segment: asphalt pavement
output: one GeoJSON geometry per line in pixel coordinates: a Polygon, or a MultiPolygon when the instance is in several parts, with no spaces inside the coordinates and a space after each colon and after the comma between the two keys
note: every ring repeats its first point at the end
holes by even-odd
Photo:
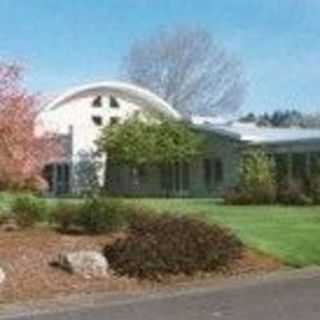
{"type": "Polygon", "coordinates": [[[77,307],[73,306],[72,310],[67,308],[56,313],[52,310],[41,314],[37,312],[4,315],[0,316],[1,320],[14,319],[25,320],[29,319],[38,320],[216,320],[320,320],[320,272],[299,273],[291,277],[286,276],[261,280],[239,282],[234,285],[210,288],[198,288],[185,290],[180,290],[176,292],[154,294],[137,297],[118,299],[105,304],[101,303],[87,307],[81,304],[77,307]]]}

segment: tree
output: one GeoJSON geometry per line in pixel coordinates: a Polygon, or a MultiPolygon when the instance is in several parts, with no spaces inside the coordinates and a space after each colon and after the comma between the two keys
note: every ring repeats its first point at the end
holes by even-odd
{"type": "Polygon", "coordinates": [[[265,113],[262,115],[255,116],[253,113],[249,113],[245,116],[239,119],[240,122],[249,123],[255,123],[257,126],[262,127],[289,128],[292,127],[305,127],[312,126],[312,122],[308,121],[308,119],[313,118],[296,110],[287,110],[283,111],[279,110],[276,110],[272,113],[265,113]]]}
{"type": "Polygon", "coordinates": [[[102,131],[102,135],[98,141],[99,150],[107,153],[109,159],[115,163],[125,165],[132,167],[138,167],[147,164],[159,165],[166,164],[172,164],[178,161],[190,161],[200,152],[201,141],[198,135],[189,128],[184,123],[171,120],[164,120],[160,122],[147,122],[133,116],[124,122],[105,127],[102,131]]]}
{"type": "Polygon", "coordinates": [[[320,113],[315,113],[311,114],[305,114],[303,117],[303,122],[302,126],[305,128],[320,128],[320,113]]]}
{"type": "Polygon", "coordinates": [[[270,203],[274,202],[276,195],[275,165],[273,159],[268,156],[264,151],[260,150],[255,150],[245,154],[242,160],[240,170],[240,187],[241,191],[249,196],[252,200],[252,202],[259,204],[270,203]]]}
{"type": "Polygon", "coordinates": [[[99,172],[102,168],[101,163],[97,160],[96,155],[92,152],[86,152],[84,151],[79,153],[79,161],[75,164],[74,169],[75,181],[75,185],[78,192],[85,195],[96,194],[99,190],[99,172]]]}
{"type": "Polygon", "coordinates": [[[168,165],[173,164],[177,162],[190,162],[199,154],[202,144],[201,137],[196,133],[189,128],[188,125],[181,122],[167,120],[154,127],[156,129],[154,133],[155,137],[154,141],[155,141],[154,147],[153,154],[155,164],[164,165],[168,165]]]}
{"type": "Polygon", "coordinates": [[[155,33],[150,37],[142,41],[135,41],[124,61],[124,77],[136,84],[147,88],[156,93],[184,115],[196,114],[201,115],[215,115],[222,112],[231,112],[237,110],[243,102],[245,90],[245,83],[241,66],[239,62],[214,43],[210,34],[201,28],[178,27],[168,30],[161,30],[155,33]]]}
{"type": "Polygon", "coordinates": [[[101,137],[97,140],[98,149],[103,152],[107,153],[108,157],[108,161],[111,161],[116,164],[127,165],[130,167],[139,167],[151,160],[154,147],[154,139],[151,125],[134,117],[122,123],[119,123],[107,126],[103,128],[101,137]]]}
{"type": "Polygon", "coordinates": [[[135,117],[133,117],[121,123],[105,127],[100,138],[97,142],[100,151],[107,153],[109,162],[121,165],[126,165],[135,170],[144,165],[168,166],[178,162],[190,162],[199,154],[202,142],[201,138],[184,123],[170,120],[162,119],[162,121],[151,121],[147,122],[135,117]]]}
{"type": "Polygon", "coordinates": [[[239,122],[244,123],[256,123],[257,119],[254,113],[251,112],[247,114],[248,115],[242,116],[239,120],[239,122]]]}
{"type": "Polygon", "coordinates": [[[0,187],[20,189],[26,188],[31,189],[45,189],[46,183],[42,176],[42,171],[46,163],[52,160],[58,155],[59,151],[57,140],[54,136],[47,134],[37,134],[39,109],[37,108],[38,100],[36,96],[28,93],[23,87],[21,83],[22,77],[22,69],[17,65],[0,62],[0,187]]]}

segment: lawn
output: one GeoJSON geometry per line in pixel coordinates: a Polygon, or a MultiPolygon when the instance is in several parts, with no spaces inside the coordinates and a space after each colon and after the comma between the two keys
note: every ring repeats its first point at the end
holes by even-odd
{"type": "MultiPolygon", "coordinates": [[[[160,213],[167,211],[178,214],[194,215],[198,215],[204,218],[208,223],[218,223],[232,229],[246,245],[277,258],[288,265],[300,267],[316,264],[320,266],[320,207],[295,207],[273,206],[226,206],[217,200],[209,199],[126,199],[127,202],[154,209],[160,213]]],[[[9,208],[14,196],[6,193],[0,193],[0,210],[9,208]]],[[[52,199],[47,201],[53,205],[59,200],[52,199]]],[[[58,201],[80,201],[78,200],[65,200],[58,201]]]]}
{"type": "Polygon", "coordinates": [[[141,199],[128,201],[152,208],[160,212],[166,211],[175,212],[179,214],[199,214],[210,223],[218,223],[231,228],[248,246],[271,255],[292,266],[300,267],[315,264],[320,265],[320,207],[293,207],[271,206],[225,206],[217,201],[205,199],[141,199]]]}

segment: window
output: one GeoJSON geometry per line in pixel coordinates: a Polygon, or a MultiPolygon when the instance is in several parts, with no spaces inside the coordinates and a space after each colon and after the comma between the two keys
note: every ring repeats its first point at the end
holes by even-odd
{"type": "Polygon", "coordinates": [[[174,177],[173,176],[174,180],[174,189],[175,191],[179,191],[180,189],[180,167],[178,162],[177,161],[174,165],[174,169],[173,173],[174,177]]]}
{"type": "Polygon", "coordinates": [[[167,171],[168,171],[164,165],[159,167],[160,175],[160,182],[161,190],[167,190],[167,171]]]}
{"type": "Polygon", "coordinates": [[[62,165],[58,164],[57,167],[57,180],[60,181],[62,180],[63,174],[63,169],[62,165]]]}
{"type": "Polygon", "coordinates": [[[162,190],[166,190],[167,192],[176,191],[174,192],[188,191],[190,188],[190,170],[189,163],[185,162],[177,162],[172,165],[165,166],[161,167],[161,186],[162,190]]]}
{"type": "Polygon", "coordinates": [[[62,194],[70,192],[71,184],[71,169],[70,164],[66,163],[54,163],[56,164],[52,164],[45,166],[43,174],[48,183],[49,189],[48,191],[51,193],[58,194],[62,194]]]}
{"type": "Polygon", "coordinates": [[[92,120],[95,125],[97,126],[101,126],[103,124],[102,117],[100,116],[92,116],[92,120]]]}
{"type": "Polygon", "coordinates": [[[110,96],[110,107],[115,108],[119,108],[120,106],[116,98],[112,96],[110,96]]]}
{"type": "Polygon", "coordinates": [[[52,164],[48,165],[46,165],[43,172],[43,175],[46,180],[48,184],[48,190],[49,192],[53,192],[53,180],[54,176],[53,175],[53,171],[54,169],[52,164]]]}
{"type": "Polygon", "coordinates": [[[317,172],[319,172],[320,168],[320,154],[318,153],[311,153],[310,155],[310,159],[311,173],[313,174],[317,172]]]}
{"type": "Polygon", "coordinates": [[[161,182],[160,180],[161,185],[161,189],[167,192],[168,193],[172,191],[173,189],[173,167],[170,165],[164,165],[160,167],[160,176],[161,182]]]}
{"type": "Polygon", "coordinates": [[[203,166],[204,180],[206,188],[209,189],[211,187],[212,179],[212,174],[211,163],[210,159],[204,159],[203,162],[203,166]]]}
{"type": "Polygon", "coordinates": [[[139,181],[143,181],[147,176],[147,172],[146,167],[145,165],[141,165],[138,167],[138,171],[139,181]]]}
{"type": "Polygon", "coordinates": [[[276,171],[276,177],[277,181],[281,182],[284,179],[288,177],[289,159],[288,154],[286,153],[282,153],[280,154],[275,154],[273,158],[274,160],[276,171]]]}
{"type": "Polygon", "coordinates": [[[65,172],[64,182],[65,184],[65,191],[66,193],[70,192],[70,166],[69,164],[65,164],[65,168],[64,166],[65,172]]]}
{"type": "Polygon", "coordinates": [[[182,189],[186,191],[190,189],[190,170],[189,163],[184,162],[182,165],[182,189]]]}
{"type": "Polygon", "coordinates": [[[110,125],[114,125],[119,123],[119,117],[115,117],[114,115],[114,117],[110,117],[110,125]]]}
{"type": "Polygon", "coordinates": [[[220,159],[216,159],[214,162],[214,175],[215,181],[216,183],[220,183],[222,182],[224,177],[223,168],[223,164],[221,160],[220,159]]]}
{"type": "Polygon", "coordinates": [[[298,179],[304,178],[307,176],[306,167],[307,169],[306,158],[306,154],[300,153],[293,153],[292,156],[292,172],[293,178],[298,179]]]}
{"type": "Polygon", "coordinates": [[[92,105],[94,107],[102,107],[102,97],[100,96],[98,96],[93,100],[92,105]]]}

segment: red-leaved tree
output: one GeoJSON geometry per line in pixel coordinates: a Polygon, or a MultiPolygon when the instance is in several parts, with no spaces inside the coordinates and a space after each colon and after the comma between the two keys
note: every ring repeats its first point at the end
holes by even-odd
{"type": "Polygon", "coordinates": [[[0,62],[0,189],[22,189],[41,190],[45,189],[47,185],[42,176],[44,165],[59,156],[60,150],[57,140],[54,136],[44,133],[40,135],[36,133],[36,129],[39,125],[38,119],[39,111],[39,100],[37,96],[29,93],[22,85],[22,70],[19,65],[0,62]]]}

